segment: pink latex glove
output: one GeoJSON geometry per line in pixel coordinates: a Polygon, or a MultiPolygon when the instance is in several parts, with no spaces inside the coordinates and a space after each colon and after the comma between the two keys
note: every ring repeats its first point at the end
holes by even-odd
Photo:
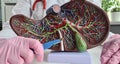
{"type": "Polygon", "coordinates": [[[34,55],[35,55],[38,61],[43,61],[44,53],[44,49],[43,51],[42,43],[41,45],[39,41],[34,39],[28,38],[18,36],[16,37],[15,37],[7,39],[0,39],[0,64],[31,64],[31,63],[33,60],[34,59],[34,55]]]}
{"type": "Polygon", "coordinates": [[[106,42],[103,46],[102,52],[101,55],[101,64],[120,64],[120,35],[118,34],[114,34],[116,35],[111,36],[109,40],[109,41],[106,42]]]}

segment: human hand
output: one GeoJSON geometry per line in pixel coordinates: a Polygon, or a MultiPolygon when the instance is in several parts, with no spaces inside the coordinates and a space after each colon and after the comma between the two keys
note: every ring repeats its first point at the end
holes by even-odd
{"type": "Polygon", "coordinates": [[[103,46],[102,52],[101,55],[101,64],[120,64],[120,35],[118,34],[114,34],[116,35],[111,36],[109,40],[109,41],[106,42],[103,46]]]}
{"type": "Polygon", "coordinates": [[[29,64],[33,61],[34,57],[34,55],[35,55],[38,61],[43,61],[44,53],[44,51],[42,45],[39,41],[34,39],[28,38],[18,36],[13,38],[7,39],[0,39],[0,64],[29,64]]]}

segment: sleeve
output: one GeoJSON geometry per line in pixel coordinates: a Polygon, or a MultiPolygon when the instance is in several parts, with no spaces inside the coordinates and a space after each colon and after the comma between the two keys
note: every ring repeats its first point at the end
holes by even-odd
{"type": "Polygon", "coordinates": [[[61,6],[62,5],[70,1],[71,0],[48,0],[47,3],[47,7],[46,8],[48,9],[53,5],[57,4],[61,6]]]}
{"type": "Polygon", "coordinates": [[[58,0],[59,5],[61,6],[66,3],[72,1],[70,0],[58,0]]]}
{"type": "Polygon", "coordinates": [[[31,4],[30,0],[19,0],[15,6],[13,7],[12,12],[13,15],[20,14],[22,14],[28,17],[32,16],[31,15],[31,4]]]}

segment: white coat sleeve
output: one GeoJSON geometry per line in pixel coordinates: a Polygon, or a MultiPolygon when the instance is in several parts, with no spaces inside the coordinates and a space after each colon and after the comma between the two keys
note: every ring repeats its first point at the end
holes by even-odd
{"type": "Polygon", "coordinates": [[[60,5],[61,6],[66,3],[72,1],[70,0],[57,0],[60,5]]]}
{"type": "Polygon", "coordinates": [[[30,0],[19,0],[15,6],[13,7],[12,12],[13,15],[20,14],[22,14],[28,17],[30,17],[31,13],[31,4],[30,0]]]}
{"type": "Polygon", "coordinates": [[[51,7],[52,5],[57,4],[61,6],[62,5],[70,1],[71,0],[47,0],[47,8],[46,6],[47,9],[51,7]]]}

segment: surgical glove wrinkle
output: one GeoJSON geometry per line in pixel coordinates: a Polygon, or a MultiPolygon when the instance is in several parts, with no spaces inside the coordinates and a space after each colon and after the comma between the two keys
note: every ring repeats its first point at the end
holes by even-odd
{"type": "Polygon", "coordinates": [[[19,36],[15,37],[7,39],[1,39],[0,37],[0,64],[31,64],[34,58],[35,55],[38,61],[43,61],[44,53],[43,47],[41,43],[37,40],[31,38],[27,38],[19,36]],[[32,49],[34,50],[31,50],[32,49]],[[34,52],[36,53],[33,53],[34,52]]]}
{"type": "Polygon", "coordinates": [[[107,42],[103,45],[103,47],[101,55],[101,64],[120,64],[120,35],[118,34],[114,34],[116,35],[111,36],[109,41],[105,41],[107,42]]]}

